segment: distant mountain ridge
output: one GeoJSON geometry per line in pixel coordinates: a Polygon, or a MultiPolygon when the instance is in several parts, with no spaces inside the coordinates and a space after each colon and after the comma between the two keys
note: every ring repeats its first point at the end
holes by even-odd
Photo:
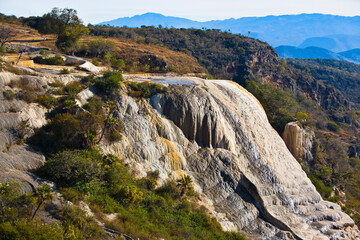
{"type": "Polygon", "coordinates": [[[204,22],[195,21],[183,18],[166,16],[156,13],[145,13],[147,14],[138,15],[131,17],[120,18],[113,20],[100,23],[98,25],[122,26],[135,27],[141,27],[142,25],[158,27],[160,24],[164,27],[187,28],[195,28],[220,29],[224,31],[230,30],[233,33],[238,33],[265,41],[274,47],[285,45],[298,46],[315,40],[310,38],[321,38],[325,37],[326,44],[318,44],[313,46],[325,48],[332,51],[345,51],[356,48],[360,48],[358,39],[360,39],[360,16],[350,17],[332,15],[318,14],[284,15],[278,16],[254,17],[247,17],[236,19],[232,18],[224,20],[216,20],[204,22]],[[331,39],[336,43],[336,36],[346,35],[347,42],[342,41],[341,46],[331,45],[331,49],[326,46],[331,39]],[[335,34],[335,41],[333,37],[335,34]]]}
{"type": "Polygon", "coordinates": [[[355,49],[343,52],[336,53],[326,49],[317,47],[312,47],[301,48],[290,46],[280,46],[275,48],[275,50],[280,58],[284,58],[305,59],[330,59],[350,62],[360,64],[360,49],[355,49]]]}
{"type": "Polygon", "coordinates": [[[327,49],[336,52],[346,51],[351,49],[360,48],[360,36],[345,34],[339,34],[337,35],[333,35],[321,37],[314,37],[306,39],[306,40],[297,47],[302,48],[304,48],[312,46],[313,47],[318,47],[327,49]]]}

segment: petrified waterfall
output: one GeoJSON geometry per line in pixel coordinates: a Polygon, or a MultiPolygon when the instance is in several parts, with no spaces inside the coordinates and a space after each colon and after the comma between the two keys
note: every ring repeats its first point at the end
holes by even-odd
{"type": "Polygon", "coordinates": [[[145,176],[146,172],[152,170],[159,170],[163,183],[169,176],[177,177],[187,174],[193,178],[195,188],[200,194],[202,202],[217,219],[226,230],[236,230],[243,231],[252,239],[355,239],[359,232],[352,219],[342,211],[338,205],[323,201],[299,164],[289,151],[282,139],[270,125],[261,106],[255,98],[241,87],[231,81],[217,80],[204,80],[196,78],[159,78],[151,80],[168,86],[170,90],[166,93],[158,94],[147,100],[139,100],[124,94],[117,99],[117,117],[122,120],[124,128],[123,139],[115,144],[101,146],[105,152],[110,152],[125,160],[132,168],[138,176],[145,176]]]}

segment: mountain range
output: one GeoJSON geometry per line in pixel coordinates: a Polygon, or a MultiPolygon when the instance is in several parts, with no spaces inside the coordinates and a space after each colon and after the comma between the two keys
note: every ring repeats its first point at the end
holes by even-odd
{"type": "Polygon", "coordinates": [[[346,51],[360,47],[360,16],[350,17],[320,14],[311,14],[289,15],[258,17],[245,17],[236,19],[232,18],[224,20],[216,20],[203,22],[195,21],[183,18],[166,16],[156,13],[145,13],[147,14],[138,15],[131,17],[126,17],[100,23],[97,25],[124,26],[132,27],[151,26],[157,27],[160,25],[163,27],[211,29],[218,29],[259,39],[268,43],[274,47],[284,45],[297,46],[303,48],[311,46],[320,47],[335,52],[346,51]]]}
{"type": "Polygon", "coordinates": [[[303,48],[296,47],[292,46],[284,46],[275,47],[276,52],[277,52],[279,57],[284,58],[307,59],[331,59],[350,62],[360,64],[360,49],[353,49],[348,51],[342,52],[337,53],[323,48],[311,46],[303,48]]]}

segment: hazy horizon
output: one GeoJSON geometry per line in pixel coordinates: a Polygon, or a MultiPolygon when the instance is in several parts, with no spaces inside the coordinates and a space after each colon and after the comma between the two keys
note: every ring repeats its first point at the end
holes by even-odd
{"type": "Polygon", "coordinates": [[[40,16],[50,11],[53,7],[66,8],[72,8],[77,10],[79,16],[85,24],[89,23],[94,24],[119,18],[145,14],[149,12],[154,13],[158,13],[167,16],[180,17],[202,22],[213,20],[221,20],[233,18],[237,19],[244,17],[258,17],[286,15],[309,14],[315,13],[345,16],[359,16],[360,1],[356,0],[319,0],[315,2],[312,0],[297,0],[286,2],[282,0],[275,0],[271,1],[261,0],[246,1],[240,0],[224,0],[220,2],[215,0],[201,1],[180,0],[165,2],[158,0],[152,1],[138,0],[130,1],[103,0],[100,5],[98,1],[88,0],[82,0],[74,1],[70,0],[50,1],[34,0],[30,1],[20,0],[14,0],[10,1],[4,0],[0,0],[0,9],[3,14],[28,17],[29,16],[40,16]]]}

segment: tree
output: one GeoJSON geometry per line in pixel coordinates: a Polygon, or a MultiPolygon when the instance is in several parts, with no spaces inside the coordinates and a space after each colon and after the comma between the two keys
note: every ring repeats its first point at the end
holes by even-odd
{"type": "Polygon", "coordinates": [[[115,47],[114,43],[110,40],[100,39],[102,38],[94,40],[88,42],[88,50],[91,55],[97,57],[103,57],[105,54],[114,52],[115,48],[115,47]]]}
{"type": "Polygon", "coordinates": [[[52,201],[53,197],[53,191],[48,185],[44,184],[41,185],[43,186],[38,187],[35,193],[34,192],[34,197],[38,197],[37,198],[38,205],[33,214],[32,219],[34,218],[37,212],[41,206],[45,201],[52,201]]]}
{"type": "Polygon", "coordinates": [[[56,46],[61,50],[65,52],[71,53],[73,55],[78,45],[78,41],[82,35],[87,34],[89,31],[82,23],[81,19],[77,15],[77,11],[73,9],[65,8],[63,9],[55,8],[49,13],[44,15],[43,18],[49,19],[48,22],[53,24],[53,28],[57,36],[56,46]]]}
{"type": "MultiPolygon", "coordinates": [[[[100,143],[105,133],[106,129],[108,129],[110,127],[115,127],[114,123],[115,122],[111,120],[114,118],[111,118],[112,115],[117,108],[116,103],[113,101],[109,101],[106,103],[106,107],[108,114],[106,118],[104,126],[100,137],[96,144],[98,144],[100,143]]],[[[114,119],[115,121],[117,120],[115,119],[114,119]]]]}
{"type": "Polygon", "coordinates": [[[176,182],[178,183],[177,185],[181,190],[180,196],[184,196],[188,191],[193,189],[193,186],[191,177],[187,175],[184,176],[176,182]]]}
{"type": "Polygon", "coordinates": [[[13,29],[9,27],[2,25],[0,27],[0,47],[2,47],[15,36],[15,33],[13,29]]]}

